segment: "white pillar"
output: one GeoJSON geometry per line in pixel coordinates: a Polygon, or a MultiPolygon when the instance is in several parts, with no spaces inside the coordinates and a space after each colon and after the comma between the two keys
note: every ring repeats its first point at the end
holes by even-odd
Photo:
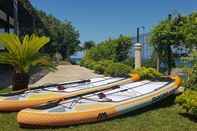
{"type": "Polygon", "coordinates": [[[140,43],[136,43],[135,46],[135,69],[138,68],[140,68],[142,64],[142,51],[141,53],[142,49],[142,44],[140,43]]]}

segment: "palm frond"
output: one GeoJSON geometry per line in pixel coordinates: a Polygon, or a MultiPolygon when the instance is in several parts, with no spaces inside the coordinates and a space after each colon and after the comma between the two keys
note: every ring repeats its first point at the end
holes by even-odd
{"type": "Polygon", "coordinates": [[[43,67],[51,71],[54,71],[56,68],[52,62],[52,61],[49,56],[44,54],[38,53],[36,54],[31,58],[29,58],[26,64],[27,68],[26,66],[26,70],[30,70],[31,73],[31,67],[32,68],[36,69],[35,68],[35,67],[40,68],[41,66],[41,68],[43,67]],[[28,69],[29,67],[30,69],[28,69]]]}
{"type": "Polygon", "coordinates": [[[14,66],[18,64],[17,60],[13,58],[15,57],[6,52],[2,52],[1,54],[0,52],[0,63],[3,64],[9,64],[14,66]]]}
{"type": "Polygon", "coordinates": [[[0,63],[9,64],[10,64],[17,68],[20,72],[24,73],[28,73],[31,68],[34,67],[41,67],[41,66],[46,68],[47,67],[52,69],[53,68],[52,64],[53,65],[48,56],[39,53],[39,51],[43,46],[49,42],[49,38],[44,36],[42,37],[35,36],[34,34],[30,36],[28,35],[26,35],[21,43],[18,37],[14,34],[9,34],[5,33],[7,34],[1,34],[0,37],[0,44],[2,44],[7,50],[7,52],[1,53],[0,56],[0,63]]]}
{"type": "Polygon", "coordinates": [[[22,54],[21,51],[22,53],[21,47],[21,43],[18,37],[14,34],[10,34],[4,33],[6,34],[1,34],[0,37],[0,43],[7,49],[9,53],[15,56],[15,58],[19,60],[22,54]]]}
{"type": "Polygon", "coordinates": [[[48,43],[50,39],[49,38],[44,36],[42,37],[38,37],[34,35],[32,35],[29,39],[28,44],[29,42],[29,46],[27,46],[31,48],[28,48],[28,55],[33,55],[39,51],[42,47],[48,43]]]}

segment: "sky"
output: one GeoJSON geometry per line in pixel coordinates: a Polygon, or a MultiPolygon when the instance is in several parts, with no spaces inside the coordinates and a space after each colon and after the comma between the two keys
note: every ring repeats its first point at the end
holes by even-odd
{"type": "Polygon", "coordinates": [[[96,42],[102,41],[110,37],[115,38],[119,36],[120,34],[132,36],[136,36],[136,28],[141,26],[145,26],[145,32],[149,32],[153,27],[155,25],[159,23],[163,19],[167,17],[169,13],[174,13],[178,12],[184,15],[190,14],[192,12],[197,10],[197,0],[30,0],[33,6],[55,16],[57,18],[61,20],[66,20],[71,21],[74,26],[80,33],[80,38],[81,42],[92,40],[96,42]]]}

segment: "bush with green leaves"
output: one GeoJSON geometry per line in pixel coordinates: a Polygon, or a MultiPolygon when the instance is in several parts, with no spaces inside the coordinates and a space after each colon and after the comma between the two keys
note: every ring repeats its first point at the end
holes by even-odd
{"type": "Polygon", "coordinates": [[[109,65],[105,68],[105,75],[108,75],[116,77],[125,77],[129,76],[129,74],[132,68],[130,66],[120,63],[113,63],[109,65]]]}
{"type": "Polygon", "coordinates": [[[133,69],[135,64],[134,63],[134,58],[132,58],[128,57],[127,59],[122,62],[122,63],[132,67],[133,69]]]}
{"type": "Polygon", "coordinates": [[[188,75],[188,79],[184,81],[184,86],[191,89],[197,89],[197,50],[195,49],[193,49],[191,53],[186,57],[182,57],[181,59],[183,62],[183,69],[188,75]],[[188,66],[188,62],[189,64],[191,66],[188,66]]]}
{"type": "Polygon", "coordinates": [[[156,68],[155,60],[152,58],[151,59],[147,59],[143,60],[143,65],[147,67],[156,68]]]}
{"type": "Polygon", "coordinates": [[[115,39],[110,39],[103,42],[102,42],[94,47],[93,47],[86,51],[86,53],[83,59],[81,60],[80,65],[84,66],[93,70],[97,73],[114,76],[121,76],[125,77],[128,76],[129,73],[134,64],[131,58],[129,58],[129,50],[131,46],[131,38],[130,38],[126,36],[120,36],[119,38],[115,39]]]}
{"type": "Polygon", "coordinates": [[[106,71],[106,70],[108,67],[109,66],[114,63],[112,62],[114,61],[108,60],[104,60],[97,62],[97,63],[94,67],[95,72],[100,74],[104,74],[106,71]]]}
{"type": "Polygon", "coordinates": [[[197,109],[197,91],[193,90],[188,90],[186,91],[182,94],[176,98],[176,104],[177,102],[180,106],[181,105],[182,108],[186,110],[187,113],[191,113],[196,115],[197,117],[197,111],[196,113],[197,109]]]}
{"type": "Polygon", "coordinates": [[[157,71],[153,68],[140,67],[142,68],[135,69],[130,72],[132,73],[136,73],[140,75],[141,79],[160,79],[162,75],[161,73],[157,71]]]}
{"type": "Polygon", "coordinates": [[[121,63],[110,61],[112,60],[102,60],[97,62],[92,60],[86,60],[88,59],[81,61],[81,65],[85,65],[84,66],[93,70],[97,73],[102,74],[104,74],[108,76],[121,77],[127,77],[129,74],[132,68],[131,66],[121,63]]]}
{"type": "Polygon", "coordinates": [[[90,69],[94,69],[94,67],[96,64],[96,62],[94,60],[90,59],[83,59],[80,61],[80,65],[86,67],[90,69]]]}
{"type": "Polygon", "coordinates": [[[197,64],[193,64],[195,65],[192,67],[191,73],[188,80],[185,82],[185,86],[188,88],[194,89],[197,90],[197,64]]]}

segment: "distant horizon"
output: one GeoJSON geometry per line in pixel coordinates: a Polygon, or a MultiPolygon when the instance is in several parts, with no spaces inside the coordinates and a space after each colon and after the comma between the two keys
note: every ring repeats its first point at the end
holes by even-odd
{"type": "Polygon", "coordinates": [[[106,1],[102,0],[99,1],[93,0],[80,1],[76,0],[58,0],[58,2],[53,0],[47,0],[43,1],[37,0],[31,0],[32,5],[36,8],[54,16],[58,19],[62,21],[66,19],[71,22],[76,29],[80,32],[80,41],[82,42],[92,40],[98,43],[105,40],[109,38],[117,38],[120,34],[129,36],[134,37],[136,36],[136,28],[139,26],[145,26],[145,33],[150,32],[152,27],[168,16],[168,14],[177,12],[183,14],[181,15],[186,15],[191,13],[197,10],[197,0],[190,0],[190,2],[186,1],[174,0],[156,1],[158,0],[144,1],[140,0],[136,1],[124,0],[124,2],[119,0],[115,1],[111,0],[106,1]]]}

